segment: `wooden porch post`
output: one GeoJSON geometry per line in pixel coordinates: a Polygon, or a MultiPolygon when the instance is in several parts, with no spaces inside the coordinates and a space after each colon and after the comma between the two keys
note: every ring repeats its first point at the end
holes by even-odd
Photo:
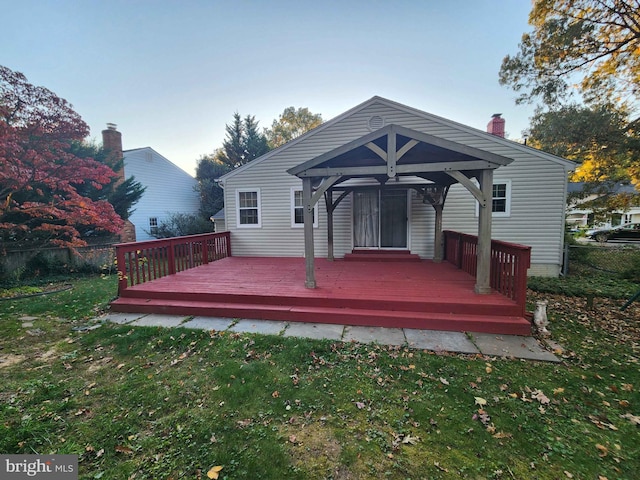
{"type": "Polygon", "coordinates": [[[493,173],[491,169],[482,170],[479,180],[484,201],[480,203],[479,208],[478,233],[477,254],[477,272],[476,277],[475,292],[479,294],[487,294],[491,293],[490,278],[491,248],[492,205],[493,173]]]}
{"type": "Polygon", "coordinates": [[[435,215],[434,252],[434,256],[433,261],[436,263],[442,263],[444,256],[444,246],[443,242],[442,221],[443,205],[432,205],[435,210],[435,215]]]}
{"type": "Polygon", "coordinates": [[[327,215],[327,257],[329,261],[334,261],[334,236],[333,213],[334,209],[333,202],[333,189],[329,188],[325,194],[325,200],[327,215]]]}
{"type": "Polygon", "coordinates": [[[305,255],[306,269],[306,275],[305,288],[315,288],[316,286],[314,267],[314,260],[313,215],[313,205],[311,204],[312,190],[312,177],[305,177],[303,180],[303,200],[304,210],[303,214],[304,226],[305,255]]]}

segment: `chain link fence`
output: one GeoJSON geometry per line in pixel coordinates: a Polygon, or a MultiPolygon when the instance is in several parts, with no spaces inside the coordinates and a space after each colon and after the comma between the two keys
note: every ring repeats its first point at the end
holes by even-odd
{"type": "Polygon", "coordinates": [[[605,243],[607,244],[589,243],[591,244],[577,244],[567,245],[565,249],[563,272],[565,276],[587,275],[597,273],[613,277],[622,278],[640,283],[640,245],[616,244],[605,243]]]}

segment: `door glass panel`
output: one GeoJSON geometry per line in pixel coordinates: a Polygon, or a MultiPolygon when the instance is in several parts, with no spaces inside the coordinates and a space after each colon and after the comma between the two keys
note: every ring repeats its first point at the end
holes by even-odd
{"type": "Polygon", "coordinates": [[[383,190],[381,193],[380,234],[381,239],[380,246],[383,248],[407,248],[407,195],[406,191],[398,190],[391,190],[387,191],[383,190]]]}
{"type": "Polygon", "coordinates": [[[377,248],[379,245],[379,200],[377,191],[362,191],[360,192],[354,192],[354,213],[353,211],[354,243],[355,247],[361,247],[377,248]]]}

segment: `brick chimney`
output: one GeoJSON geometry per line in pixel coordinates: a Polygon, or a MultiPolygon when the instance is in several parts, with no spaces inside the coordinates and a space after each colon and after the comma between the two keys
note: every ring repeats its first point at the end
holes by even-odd
{"type": "Polygon", "coordinates": [[[116,170],[116,166],[123,158],[122,134],[117,129],[117,125],[112,123],[107,123],[107,129],[102,131],[103,147],[109,152],[108,163],[118,175],[118,179],[116,182],[116,186],[117,186],[124,182],[125,177],[124,174],[124,167],[121,163],[119,168],[116,170]]]}
{"type": "Polygon", "coordinates": [[[505,136],[505,120],[502,118],[500,113],[492,114],[492,118],[489,122],[487,126],[487,132],[494,135],[504,138],[505,136]]]}
{"type": "MultiPolygon", "coordinates": [[[[125,179],[124,165],[122,161],[123,157],[122,134],[117,129],[117,125],[112,123],[107,123],[107,129],[102,131],[103,147],[108,153],[107,163],[112,167],[118,176],[114,187],[116,187],[123,183],[125,179]],[[116,169],[116,166],[120,167],[116,169]]],[[[123,229],[119,232],[120,242],[136,242],[135,226],[128,220],[126,220],[123,229]]]]}

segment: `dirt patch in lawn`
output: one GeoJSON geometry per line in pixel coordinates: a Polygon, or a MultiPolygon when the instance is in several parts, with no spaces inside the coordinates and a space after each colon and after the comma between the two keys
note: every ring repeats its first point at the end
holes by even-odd
{"type": "Polygon", "coordinates": [[[19,364],[26,360],[26,356],[23,355],[5,354],[0,356],[0,369],[5,368],[11,367],[11,366],[19,364]]]}
{"type": "Polygon", "coordinates": [[[283,433],[291,447],[289,453],[294,465],[310,473],[312,478],[332,478],[338,480],[350,480],[358,478],[344,466],[340,460],[342,448],[329,427],[319,423],[298,425],[287,425],[283,433]]]}

